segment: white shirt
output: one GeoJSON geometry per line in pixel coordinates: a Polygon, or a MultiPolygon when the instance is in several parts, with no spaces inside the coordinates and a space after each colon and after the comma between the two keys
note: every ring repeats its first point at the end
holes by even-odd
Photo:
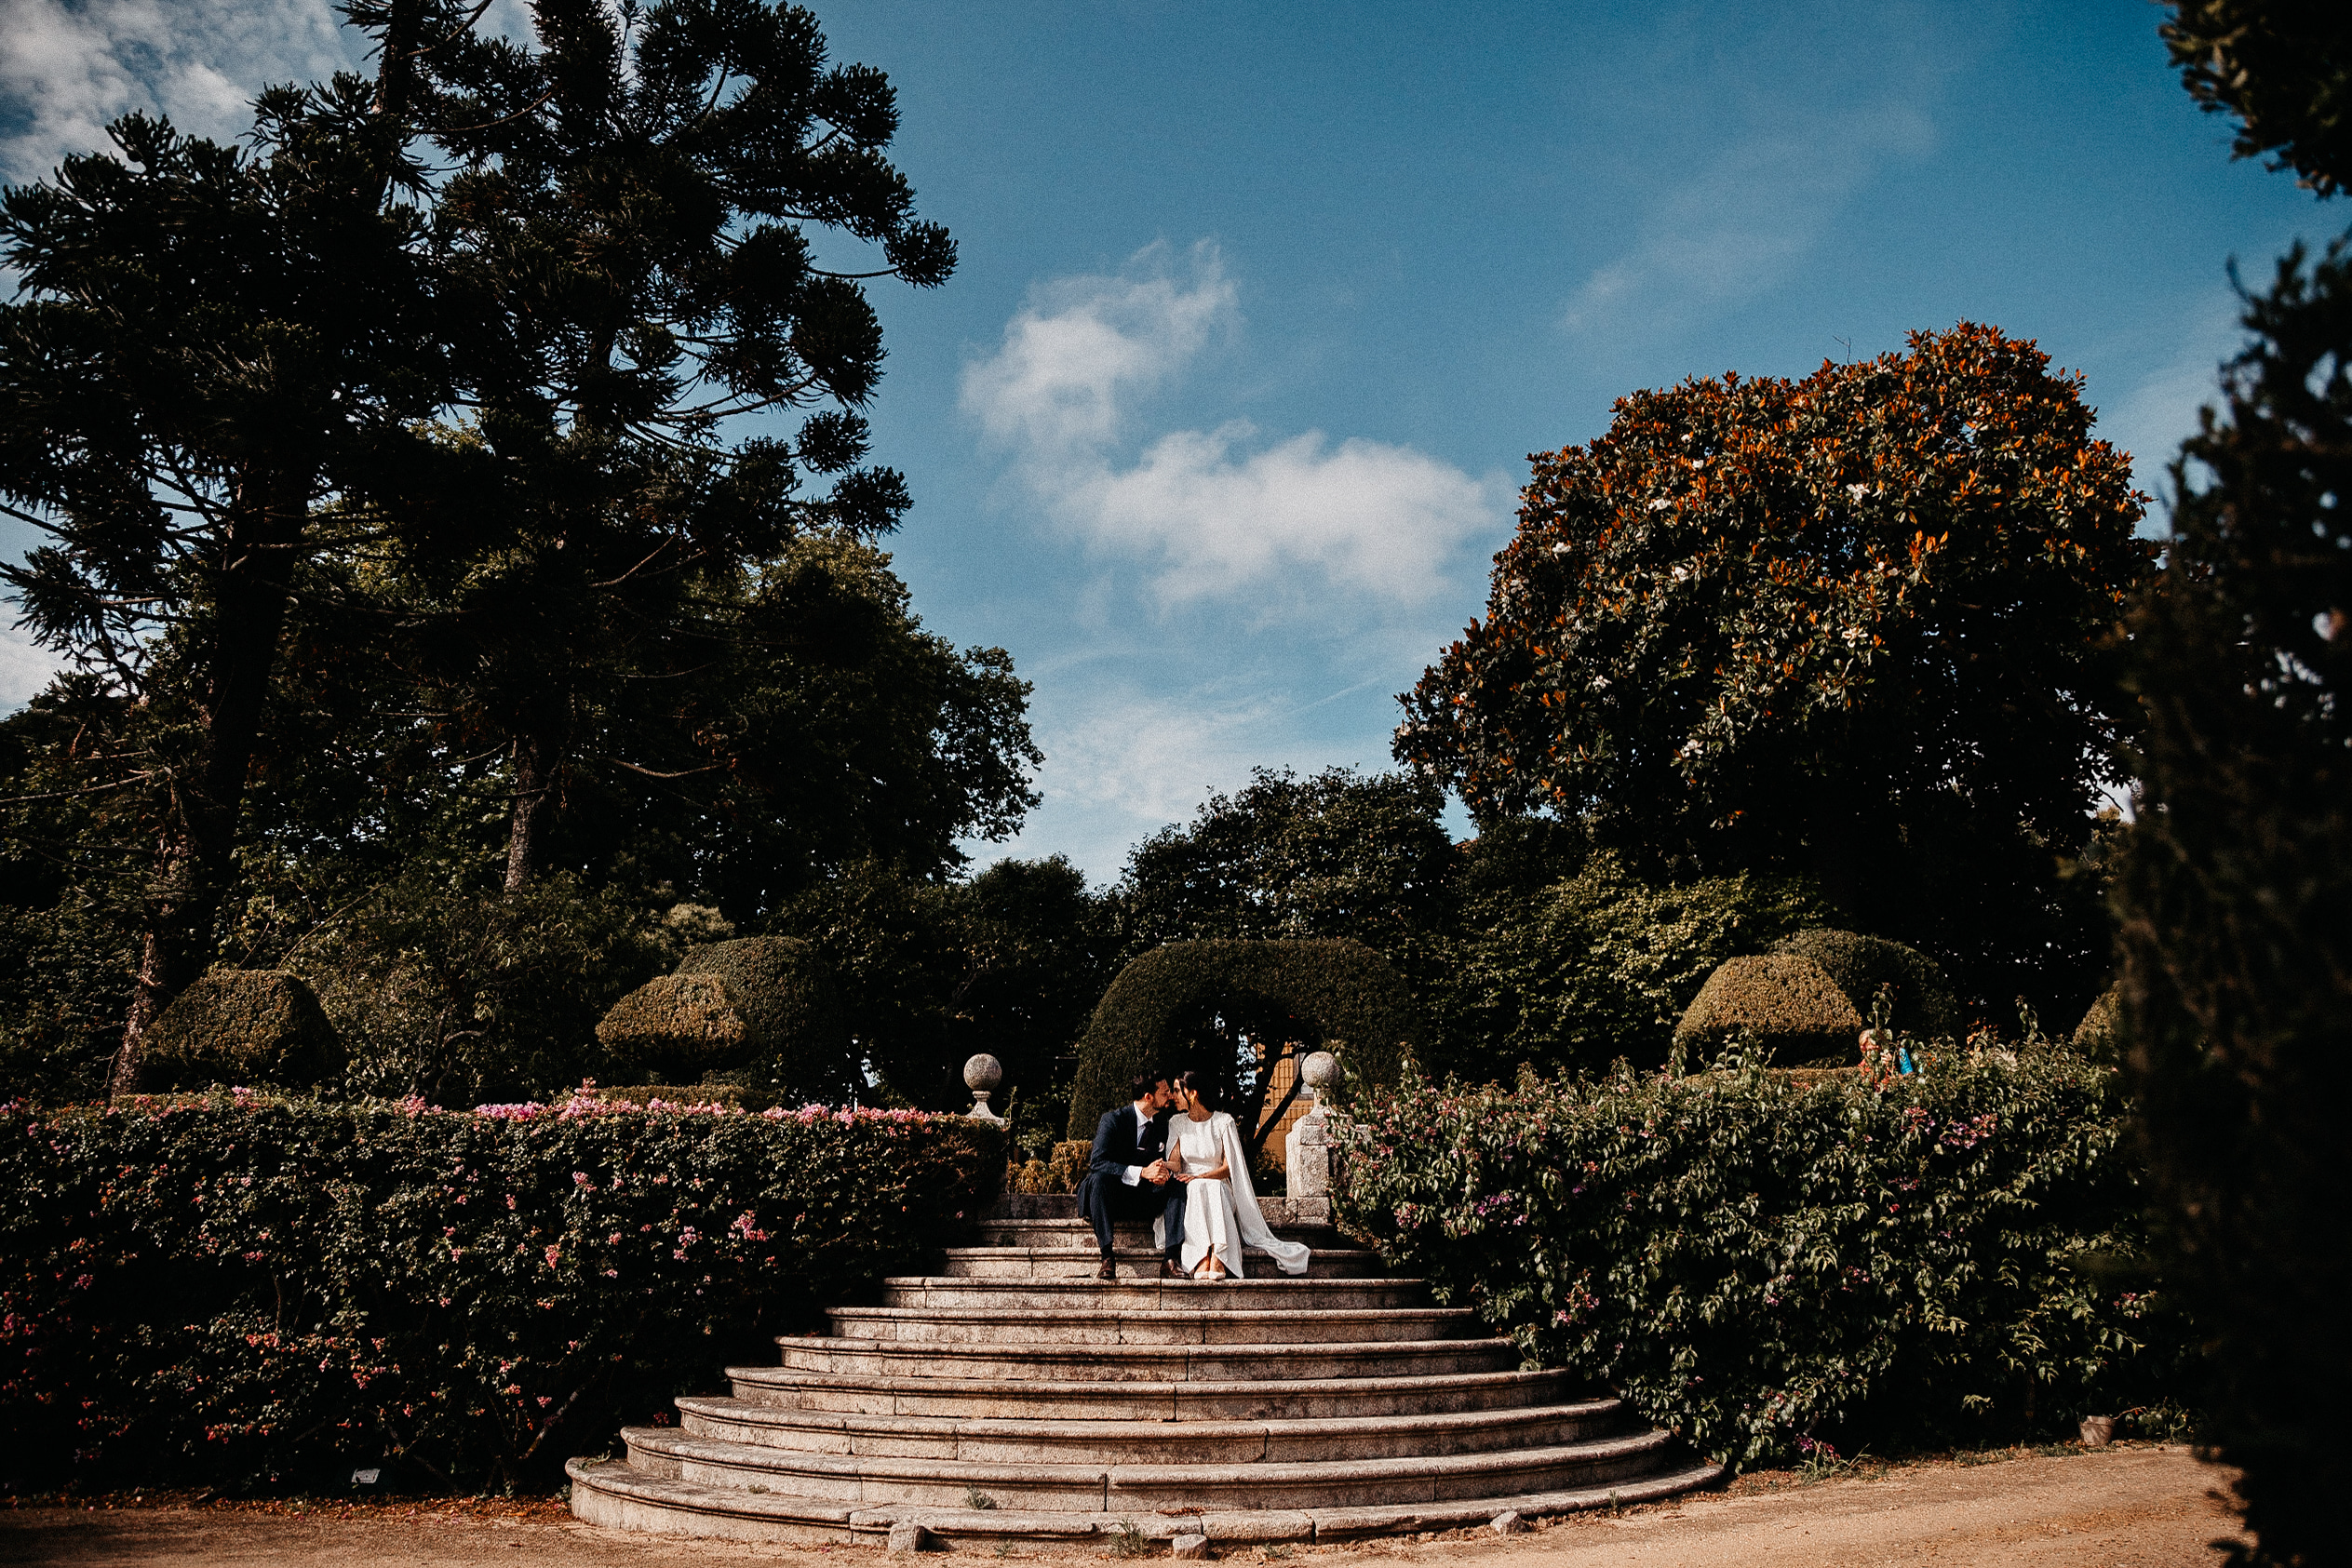
{"type": "MultiPolygon", "coordinates": [[[[1143,1133],[1149,1123],[1149,1114],[1145,1102],[1134,1102],[1131,1107],[1137,1119],[1136,1140],[1139,1147],[1143,1133]]],[[[1145,1167],[1139,1166],[1124,1167],[1122,1179],[1124,1185],[1132,1186],[1139,1185],[1145,1167]]]]}

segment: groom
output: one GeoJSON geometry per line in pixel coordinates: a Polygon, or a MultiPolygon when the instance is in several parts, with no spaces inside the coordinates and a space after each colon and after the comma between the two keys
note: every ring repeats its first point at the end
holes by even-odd
{"type": "Polygon", "coordinates": [[[1174,1180],[1165,1159],[1167,1110],[1176,1100],[1166,1076],[1138,1073],[1131,1083],[1131,1104],[1103,1113],[1093,1143],[1088,1173],[1078,1186],[1078,1208],[1093,1226],[1100,1251],[1099,1279],[1116,1280],[1114,1226],[1117,1221],[1163,1216],[1163,1255],[1161,1278],[1179,1278],[1187,1193],[1184,1184],[1174,1180]]]}

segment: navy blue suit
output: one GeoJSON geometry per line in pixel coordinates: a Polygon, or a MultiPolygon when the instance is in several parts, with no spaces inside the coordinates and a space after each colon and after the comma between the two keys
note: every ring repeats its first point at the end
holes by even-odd
{"type": "Polygon", "coordinates": [[[1092,1146],[1088,1173],[1078,1186],[1078,1207],[1094,1227],[1102,1255],[1109,1258],[1114,1251],[1113,1227],[1117,1221],[1163,1217],[1164,1254],[1173,1259],[1180,1254],[1188,1194],[1185,1185],[1171,1179],[1159,1187],[1142,1179],[1131,1187],[1123,1179],[1128,1167],[1146,1166],[1165,1157],[1166,1113],[1139,1121],[1133,1102],[1103,1113],[1092,1146]]]}

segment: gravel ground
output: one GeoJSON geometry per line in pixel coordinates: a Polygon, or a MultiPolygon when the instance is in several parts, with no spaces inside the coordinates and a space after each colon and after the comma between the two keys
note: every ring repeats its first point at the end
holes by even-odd
{"type": "MultiPolygon", "coordinates": [[[[1523,1564],[1673,1564],[1679,1568],[1805,1568],[1819,1564],[1933,1563],[1942,1568],[2154,1568],[2218,1562],[2214,1542],[2234,1536],[2234,1521],[2221,1498],[2229,1473],[2200,1464],[2183,1447],[2139,1446],[2092,1453],[1967,1456],[1869,1468],[1808,1485],[1787,1472],[1747,1476],[1728,1489],[1622,1513],[1562,1520],[1531,1534],[1501,1538],[1464,1534],[1297,1549],[1297,1558],[1395,1560],[1509,1568],[1523,1564]]],[[[712,1568],[833,1556],[880,1561],[853,1548],[758,1548],[607,1533],[574,1523],[555,1502],[191,1503],[166,1497],[26,1502],[0,1512],[0,1564],[53,1564],[60,1568],[712,1568]]],[[[1105,1555],[1013,1551],[1014,1561],[1095,1561],[1105,1555]]],[[[1235,1561],[1261,1561],[1253,1548],[1231,1554],[1235,1561]]]]}

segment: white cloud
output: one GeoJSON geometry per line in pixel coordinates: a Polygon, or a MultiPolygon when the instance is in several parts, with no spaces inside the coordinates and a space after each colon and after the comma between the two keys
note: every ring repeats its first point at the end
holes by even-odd
{"type": "Polygon", "coordinates": [[[163,112],[181,129],[221,140],[235,139],[249,127],[249,102],[260,87],[275,82],[322,79],[336,70],[359,67],[364,39],[343,28],[328,0],[0,0],[0,100],[7,130],[0,138],[0,165],[14,181],[45,177],[65,154],[106,148],[104,124],[133,107],[163,112]]]}
{"type": "Polygon", "coordinates": [[[1496,487],[1411,448],[1353,436],[1335,443],[1316,430],[1258,447],[1257,427],[1244,421],[1161,435],[1129,465],[1117,461],[1139,396],[1167,384],[1216,340],[1239,330],[1237,294],[1214,247],[1201,244],[1178,266],[1164,245],[1141,251],[1120,275],[1066,278],[1045,288],[1008,324],[997,353],[966,368],[961,403],[991,442],[1011,451],[1014,476],[1057,523],[1099,550],[1150,561],[1163,604],[1268,591],[1285,602],[1333,589],[1377,602],[1422,605],[1448,589],[1447,566],[1465,543],[1494,527],[1499,515],[1496,487]]]}
{"type": "Polygon", "coordinates": [[[2165,525],[2164,506],[2171,489],[2167,469],[2184,439],[2197,431],[2199,408],[2220,404],[2219,368],[2238,354],[2248,336],[2239,322],[2244,307],[2233,291],[2218,288],[2187,309],[2152,313],[2149,330],[2174,336],[2168,352],[2159,348],[2160,362],[2110,407],[2100,410],[2094,434],[2131,454],[2138,487],[2159,499],[2144,527],[2152,531],[2165,525]]]}
{"type": "Polygon", "coordinates": [[[0,712],[13,711],[40,692],[61,663],[54,653],[34,644],[29,633],[13,624],[13,606],[0,600],[0,712]]]}
{"type": "Polygon", "coordinates": [[[1619,327],[1648,328],[1753,298],[1786,279],[1815,247],[1848,199],[1892,160],[1924,155],[1935,143],[1933,122],[1915,101],[1893,100],[1835,114],[1786,118],[1780,124],[1755,127],[1651,202],[1634,242],[1623,254],[1592,273],[1572,296],[1561,318],[1565,328],[1579,336],[1611,334],[1619,327]]]}

